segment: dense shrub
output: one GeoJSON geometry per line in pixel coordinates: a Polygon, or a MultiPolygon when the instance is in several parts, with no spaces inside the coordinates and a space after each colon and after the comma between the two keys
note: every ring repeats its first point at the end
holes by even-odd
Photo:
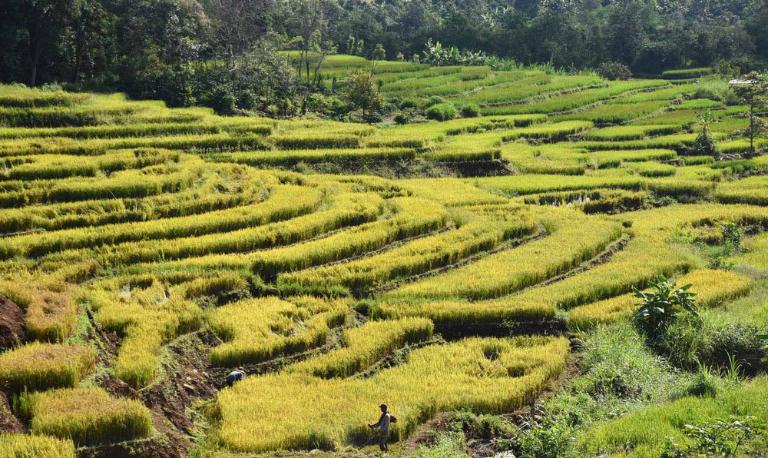
{"type": "Polygon", "coordinates": [[[756,373],[761,368],[761,359],[765,354],[764,346],[759,328],[751,324],[737,323],[723,323],[713,318],[706,318],[702,320],[679,320],[668,327],[658,342],[658,348],[675,365],[685,368],[693,368],[700,364],[720,369],[725,369],[730,367],[732,363],[737,363],[742,371],[749,373],[756,373]]]}
{"type": "Polygon", "coordinates": [[[461,116],[465,118],[472,118],[480,116],[480,107],[475,104],[469,104],[461,107],[461,116]]]}
{"type": "Polygon", "coordinates": [[[695,156],[716,156],[718,153],[716,144],[710,133],[708,126],[705,125],[697,137],[690,149],[690,153],[695,156]]]}
{"type": "Polygon", "coordinates": [[[634,317],[636,326],[648,337],[654,339],[660,335],[673,323],[677,320],[679,315],[684,314],[696,316],[696,306],[693,300],[695,294],[690,291],[691,284],[676,289],[674,284],[666,280],[659,278],[652,283],[652,292],[636,291],[635,296],[641,301],[641,305],[634,317]]]}
{"type": "Polygon", "coordinates": [[[626,80],[632,77],[632,73],[629,67],[619,62],[604,62],[598,67],[597,72],[603,78],[610,80],[626,80]]]}
{"type": "Polygon", "coordinates": [[[427,108],[438,104],[442,104],[447,102],[445,98],[438,96],[432,96],[427,99],[424,104],[424,107],[427,108]]]}
{"type": "Polygon", "coordinates": [[[357,71],[350,76],[346,81],[345,92],[344,94],[346,99],[353,108],[362,110],[364,116],[373,114],[381,110],[384,102],[376,84],[375,79],[371,73],[363,71],[357,71]]]}
{"type": "Polygon", "coordinates": [[[454,105],[450,103],[441,103],[429,107],[426,111],[426,116],[430,119],[434,120],[443,121],[454,119],[457,115],[457,111],[454,105]]]}

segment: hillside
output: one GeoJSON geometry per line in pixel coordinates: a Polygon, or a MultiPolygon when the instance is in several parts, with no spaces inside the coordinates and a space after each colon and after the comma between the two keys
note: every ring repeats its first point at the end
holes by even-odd
{"type": "MultiPolygon", "coordinates": [[[[766,402],[765,360],[757,337],[768,325],[768,244],[768,156],[749,154],[746,111],[719,77],[607,81],[591,73],[568,74],[541,68],[438,67],[402,62],[377,62],[374,71],[385,99],[409,115],[409,123],[358,124],[307,118],[222,117],[204,108],[169,109],[162,102],[130,100],[120,94],[89,94],[0,85],[0,292],[10,300],[0,302],[0,433],[0,448],[24,456],[239,456],[319,449],[340,453],[373,453],[375,433],[366,427],[385,401],[398,418],[391,434],[400,454],[416,453],[445,413],[472,412],[474,421],[503,418],[506,426],[480,433],[465,420],[465,435],[483,444],[471,454],[525,449],[526,430],[509,413],[524,417],[542,395],[571,394],[570,408],[603,403],[569,424],[567,452],[574,456],[659,456],[671,440],[682,447],[695,442],[683,425],[747,417],[755,436],[742,450],[758,450],[765,444],[766,402]],[[659,275],[679,286],[690,284],[700,309],[700,334],[715,341],[660,360],[629,323],[639,304],[632,291],[649,287],[659,275]],[[430,104],[477,107],[480,115],[437,122],[422,119],[430,104]],[[720,155],[696,154],[696,142],[706,123],[720,155]],[[241,365],[250,376],[230,389],[224,387],[224,375],[241,365]],[[712,386],[718,396],[696,396],[695,384],[712,386]],[[514,434],[518,442],[497,440],[514,434]]],[[[329,56],[321,68],[328,87],[372,63],[352,56],[329,56]]]]}

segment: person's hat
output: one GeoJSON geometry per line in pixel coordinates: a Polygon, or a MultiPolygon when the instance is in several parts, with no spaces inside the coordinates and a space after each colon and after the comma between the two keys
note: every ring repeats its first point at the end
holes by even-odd
{"type": "Polygon", "coordinates": [[[383,409],[386,409],[387,407],[387,405],[385,404],[381,404],[379,407],[383,409]]]}

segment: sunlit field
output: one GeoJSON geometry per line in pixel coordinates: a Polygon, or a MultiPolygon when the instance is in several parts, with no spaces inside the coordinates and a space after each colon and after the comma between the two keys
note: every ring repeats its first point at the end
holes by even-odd
{"type": "MultiPolygon", "coordinates": [[[[593,73],[570,74],[531,67],[499,72],[487,67],[437,67],[405,62],[378,62],[374,70],[386,101],[426,106],[432,96],[457,107],[476,103],[480,116],[369,125],[308,118],[223,117],[203,108],[170,109],[160,102],[130,100],[120,94],[89,94],[0,85],[0,292],[21,307],[25,341],[0,352],[0,381],[24,430],[0,436],[0,456],[69,456],[110,444],[148,444],[180,428],[161,403],[192,385],[180,413],[189,416],[198,456],[243,456],[314,450],[371,452],[376,433],[367,427],[384,401],[398,418],[389,435],[393,442],[403,444],[441,412],[503,415],[531,406],[542,393],[556,391],[580,369],[570,369],[586,335],[629,322],[639,303],[633,292],[646,288],[660,275],[681,286],[690,284],[702,313],[764,329],[768,321],[768,238],[768,156],[750,155],[745,133],[747,107],[718,98],[728,84],[717,77],[672,72],[659,79],[607,81],[593,73]],[[722,158],[693,153],[705,111],[710,114],[709,129],[722,158]],[[709,256],[723,246],[725,226],[740,230],[745,243],[715,263],[709,256]],[[223,375],[241,365],[249,375],[230,389],[223,386],[223,375]],[[196,395],[199,384],[213,385],[206,395],[196,395]]],[[[692,440],[684,425],[737,415],[754,417],[754,431],[765,429],[767,384],[759,378],[733,384],[713,399],[684,393],[653,406],[641,404],[609,421],[586,424],[573,446],[583,456],[660,456],[669,437],[682,444],[692,440]]],[[[362,58],[335,54],[323,63],[324,83],[372,65],[362,58]]]]}

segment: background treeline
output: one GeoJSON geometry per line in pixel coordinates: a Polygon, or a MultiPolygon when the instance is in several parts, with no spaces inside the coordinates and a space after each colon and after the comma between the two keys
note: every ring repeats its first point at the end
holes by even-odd
{"type": "Polygon", "coordinates": [[[234,106],[287,114],[297,110],[297,94],[305,94],[317,82],[300,76],[278,49],[349,53],[367,57],[412,60],[421,54],[429,40],[524,63],[547,63],[563,69],[594,68],[605,62],[620,62],[639,75],[653,75],[670,68],[712,66],[722,61],[736,62],[743,71],[768,60],[768,3],[764,0],[233,0],[4,0],[0,5],[0,81],[37,85],[56,82],[77,88],[121,90],[133,96],[163,99],[173,105],[205,104],[224,112],[234,106]]]}

